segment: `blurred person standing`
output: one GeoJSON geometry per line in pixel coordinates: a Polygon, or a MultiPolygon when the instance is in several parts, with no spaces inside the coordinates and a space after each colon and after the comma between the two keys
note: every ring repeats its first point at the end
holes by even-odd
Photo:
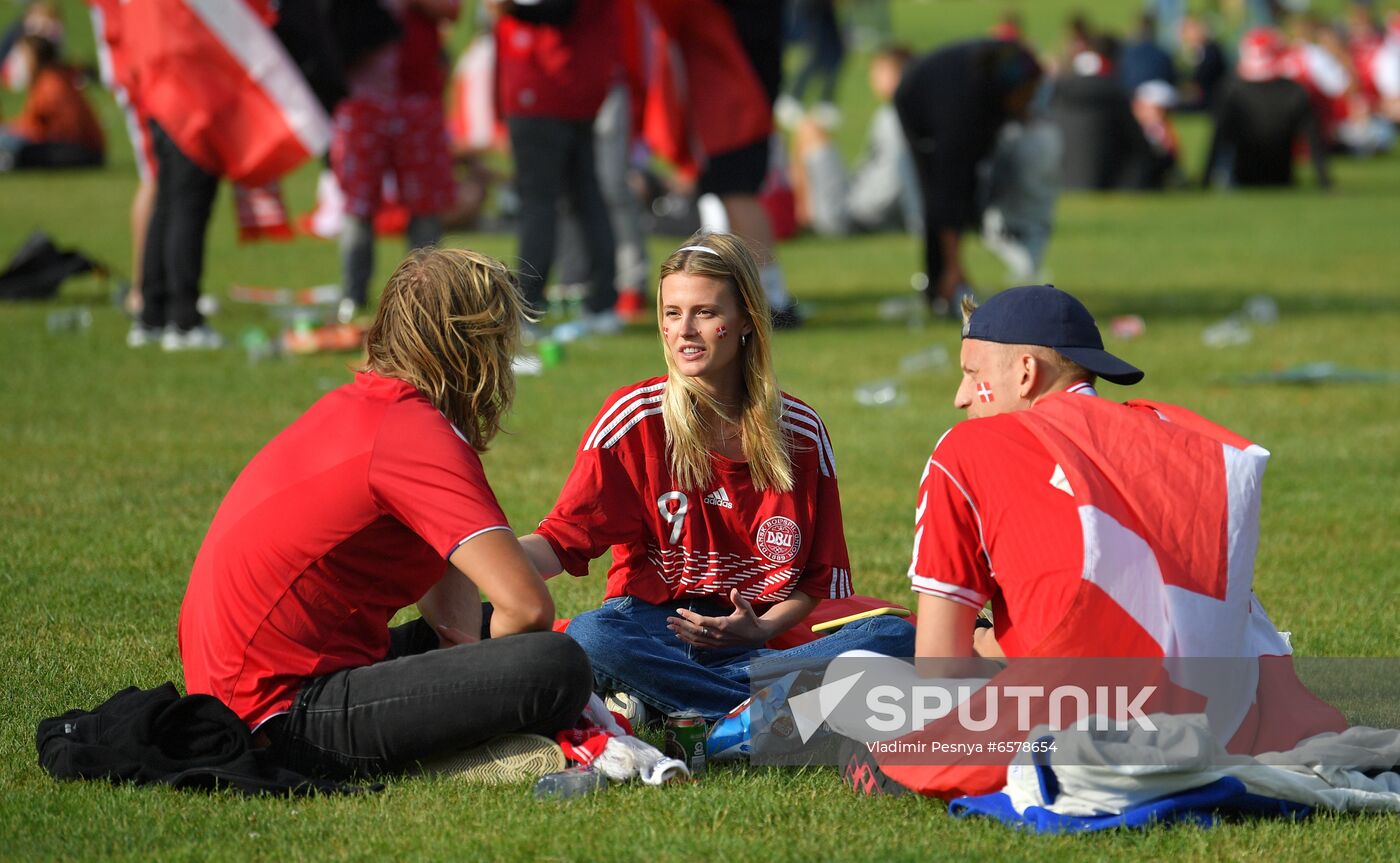
{"type": "Polygon", "coordinates": [[[701,222],[705,230],[736,233],[753,244],[759,258],[760,278],[777,329],[795,328],[801,324],[796,302],[788,291],[785,274],[776,257],[774,227],[758,195],[770,169],[773,106],[782,85],[782,5],[772,0],[646,0],[663,30],[678,50],[683,68],[676,77],[681,83],[669,107],[675,127],[673,138],[674,152],[694,160],[699,168],[698,190],[701,222]]]}
{"type": "MultiPolygon", "coordinates": [[[[646,47],[648,25],[634,0],[625,0],[615,5],[618,24],[618,49],[613,80],[593,124],[596,172],[602,196],[607,206],[615,242],[616,313],[623,321],[649,315],[645,300],[650,265],[642,219],[642,203],[632,184],[637,161],[646,157],[635,146],[640,136],[649,62],[646,47]]],[[[582,288],[587,293],[590,265],[583,226],[577,213],[568,208],[561,216],[558,253],[561,286],[582,288]]],[[[585,328],[577,321],[565,323],[559,335],[566,339],[585,328]]]]}
{"type": "Polygon", "coordinates": [[[264,0],[129,0],[124,5],[122,37],[140,107],[147,113],[157,165],[156,198],[147,233],[142,276],[143,308],[127,339],[132,348],[158,342],[165,351],[221,348],[223,338],[207,325],[197,306],[203,277],[205,236],[220,177],[250,185],[268,184],[326,148],[330,131],[327,117],[290,57],[270,29],[277,19],[276,11],[264,0]]]}
{"type": "Polygon", "coordinates": [[[989,40],[975,40],[948,45],[913,63],[906,71],[893,100],[910,147],[920,180],[924,212],[926,296],[937,314],[956,315],[960,298],[972,292],[961,254],[961,233],[980,224],[977,196],[978,164],[991,153],[1001,129],[1008,120],[1024,118],[1042,77],[1041,67],[1031,53],[1020,43],[989,40]]]}
{"type": "Polygon", "coordinates": [[[155,199],[157,169],[148,117],[139,108],[133,91],[134,83],[122,39],[124,4],[121,0],[88,0],[102,81],[111,92],[117,105],[122,112],[130,142],[138,178],[138,186],[133,195],[130,211],[131,250],[130,285],[123,303],[127,313],[133,317],[139,315],[141,307],[141,282],[146,234],[155,199]]]}
{"type": "Polygon", "coordinates": [[[982,243],[1004,263],[1010,276],[1017,281],[1029,280],[1042,271],[1054,224],[1054,212],[1060,190],[1064,143],[1062,132],[1046,115],[1043,95],[1046,85],[1042,85],[1042,93],[1037,95],[1033,108],[1025,119],[1007,123],[1000,133],[995,150],[986,162],[982,193],[984,204],[982,223],[982,243]]]}
{"type": "Polygon", "coordinates": [[[1170,54],[1158,44],[1156,17],[1150,14],[1143,14],[1139,19],[1137,31],[1133,40],[1124,45],[1117,59],[1119,83],[1127,93],[1132,94],[1143,84],[1152,81],[1162,81],[1175,87],[1177,76],[1175,65],[1170,54]]]}
{"type": "Polygon", "coordinates": [[[539,313],[546,310],[544,291],[557,249],[559,202],[566,201],[579,220],[588,259],[588,283],[578,335],[616,333],[623,325],[616,312],[616,243],[606,203],[598,182],[593,123],[614,79],[614,59],[618,49],[616,0],[491,0],[499,16],[496,27],[498,100],[509,134],[521,207],[518,228],[519,277],[526,302],[539,313]]]}
{"type": "Polygon", "coordinates": [[[791,0],[789,20],[793,39],[806,45],[806,58],[788,92],[777,99],[776,110],[780,121],[787,127],[796,123],[800,118],[808,85],[814,81],[818,83],[818,100],[813,112],[828,128],[839,122],[840,114],[836,106],[836,88],[846,53],[845,41],[837,15],[834,0],[791,0]]]}
{"type": "Polygon", "coordinates": [[[1177,109],[1185,111],[1208,111],[1213,109],[1220,87],[1229,74],[1229,66],[1223,49],[1203,18],[1196,15],[1187,15],[1182,19],[1180,38],[1181,47],[1189,68],[1187,80],[1182,83],[1177,109]]]}
{"type": "Polygon", "coordinates": [[[368,286],[374,267],[374,216],[382,203],[386,179],[392,177],[398,200],[410,211],[406,237],[411,250],[437,244],[442,234],[441,215],[453,205],[455,185],[444,117],[443,96],[448,76],[439,33],[440,24],[457,19],[461,0],[380,0],[355,4],[358,17],[340,16],[341,45],[351,47],[345,58],[348,96],[335,107],[331,163],[345,200],[345,218],[340,235],[343,294],[337,316],[345,323],[368,304],[368,286]]]}

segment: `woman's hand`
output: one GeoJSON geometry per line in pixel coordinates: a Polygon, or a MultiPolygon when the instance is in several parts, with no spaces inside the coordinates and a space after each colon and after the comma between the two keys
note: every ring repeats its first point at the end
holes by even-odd
{"type": "Polygon", "coordinates": [[[681,641],[696,647],[711,649],[739,647],[757,647],[763,645],[770,637],[767,625],[757,616],[751,604],[740,596],[737,589],[732,589],[729,597],[735,607],[734,612],[724,617],[711,617],[700,615],[687,609],[677,609],[677,617],[668,617],[668,626],[681,641]]]}

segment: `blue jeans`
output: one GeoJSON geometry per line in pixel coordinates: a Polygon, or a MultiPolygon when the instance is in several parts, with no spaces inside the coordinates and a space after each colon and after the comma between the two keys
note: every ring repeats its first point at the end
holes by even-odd
{"type": "Polygon", "coordinates": [[[574,617],[566,632],[584,648],[592,665],[597,690],[623,690],[665,714],[694,709],[710,721],[723,716],[750,695],[749,664],[760,658],[797,659],[831,657],[849,650],[864,649],[895,657],[913,656],[915,627],[899,617],[883,616],[858,620],[823,638],[786,650],[751,648],[710,649],[693,647],[679,640],[667,627],[666,621],[682,606],[704,616],[726,616],[734,610],[727,602],[712,598],[691,598],[657,606],[628,596],[606,600],[601,608],[574,617]]]}

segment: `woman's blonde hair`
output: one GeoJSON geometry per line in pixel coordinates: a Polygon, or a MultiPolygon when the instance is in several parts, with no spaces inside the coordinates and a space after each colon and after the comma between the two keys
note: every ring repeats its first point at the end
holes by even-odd
{"type": "Polygon", "coordinates": [[[469,250],[429,248],[412,251],[387,281],[374,322],[367,333],[367,360],[364,369],[411,383],[450,421],[476,451],[484,451],[497,433],[515,395],[512,362],[519,346],[521,322],[527,319],[527,308],[513,275],[502,262],[469,250]]]}
{"type": "Polygon", "coordinates": [[[664,320],[664,302],[661,285],[669,275],[680,273],[713,278],[729,285],[753,329],[741,342],[738,360],[742,365],[739,405],[723,406],[695,380],[680,373],[669,350],[664,351],[668,372],[662,410],[673,476],[680,488],[697,489],[708,486],[713,471],[709,441],[712,421],[719,418],[740,424],[742,448],[756,489],[790,492],[794,481],[788,440],[779,429],[782,397],[773,372],[771,353],[771,311],[760,282],[755,256],[744,240],[732,234],[698,232],[661,265],[657,293],[658,318],[664,320]]]}

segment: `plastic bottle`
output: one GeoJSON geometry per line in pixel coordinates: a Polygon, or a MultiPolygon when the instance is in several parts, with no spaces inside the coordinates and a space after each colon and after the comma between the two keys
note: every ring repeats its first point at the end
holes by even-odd
{"type": "Polygon", "coordinates": [[[605,790],[609,787],[609,781],[603,773],[586,766],[580,766],[541,776],[533,785],[533,795],[537,800],[554,799],[568,799],[587,795],[605,790]]]}
{"type": "Polygon", "coordinates": [[[901,393],[897,382],[893,380],[883,379],[866,383],[856,387],[854,395],[857,403],[869,407],[890,407],[901,401],[901,393]]]}
{"type": "Polygon", "coordinates": [[[1218,349],[1248,344],[1252,339],[1252,332],[1239,318],[1232,316],[1205,328],[1201,333],[1202,343],[1208,347],[1218,349]]]}
{"type": "Polygon", "coordinates": [[[948,350],[940,344],[909,354],[900,359],[900,372],[905,375],[912,375],[943,367],[948,364],[948,350]]]}
{"type": "Polygon", "coordinates": [[[86,305],[52,312],[47,317],[47,330],[52,333],[68,331],[84,331],[90,329],[92,322],[92,313],[86,305]]]}
{"type": "Polygon", "coordinates": [[[1265,325],[1272,325],[1278,322],[1279,316],[1279,308],[1277,303],[1272,297],[1265,295],[1256,295],[1248,298],[1244,304],[1242,311],[1245,317],[1253,323],[1265,325]]]}
{"type": "Polygon", "coordinates": [[[245,351],[249,364],[255,364],[263,360],[272,358],[276,352],[276,345],[263,329],[257,327],[253,327],[244,331],[241,336],[240,341],[245,351]]]}

